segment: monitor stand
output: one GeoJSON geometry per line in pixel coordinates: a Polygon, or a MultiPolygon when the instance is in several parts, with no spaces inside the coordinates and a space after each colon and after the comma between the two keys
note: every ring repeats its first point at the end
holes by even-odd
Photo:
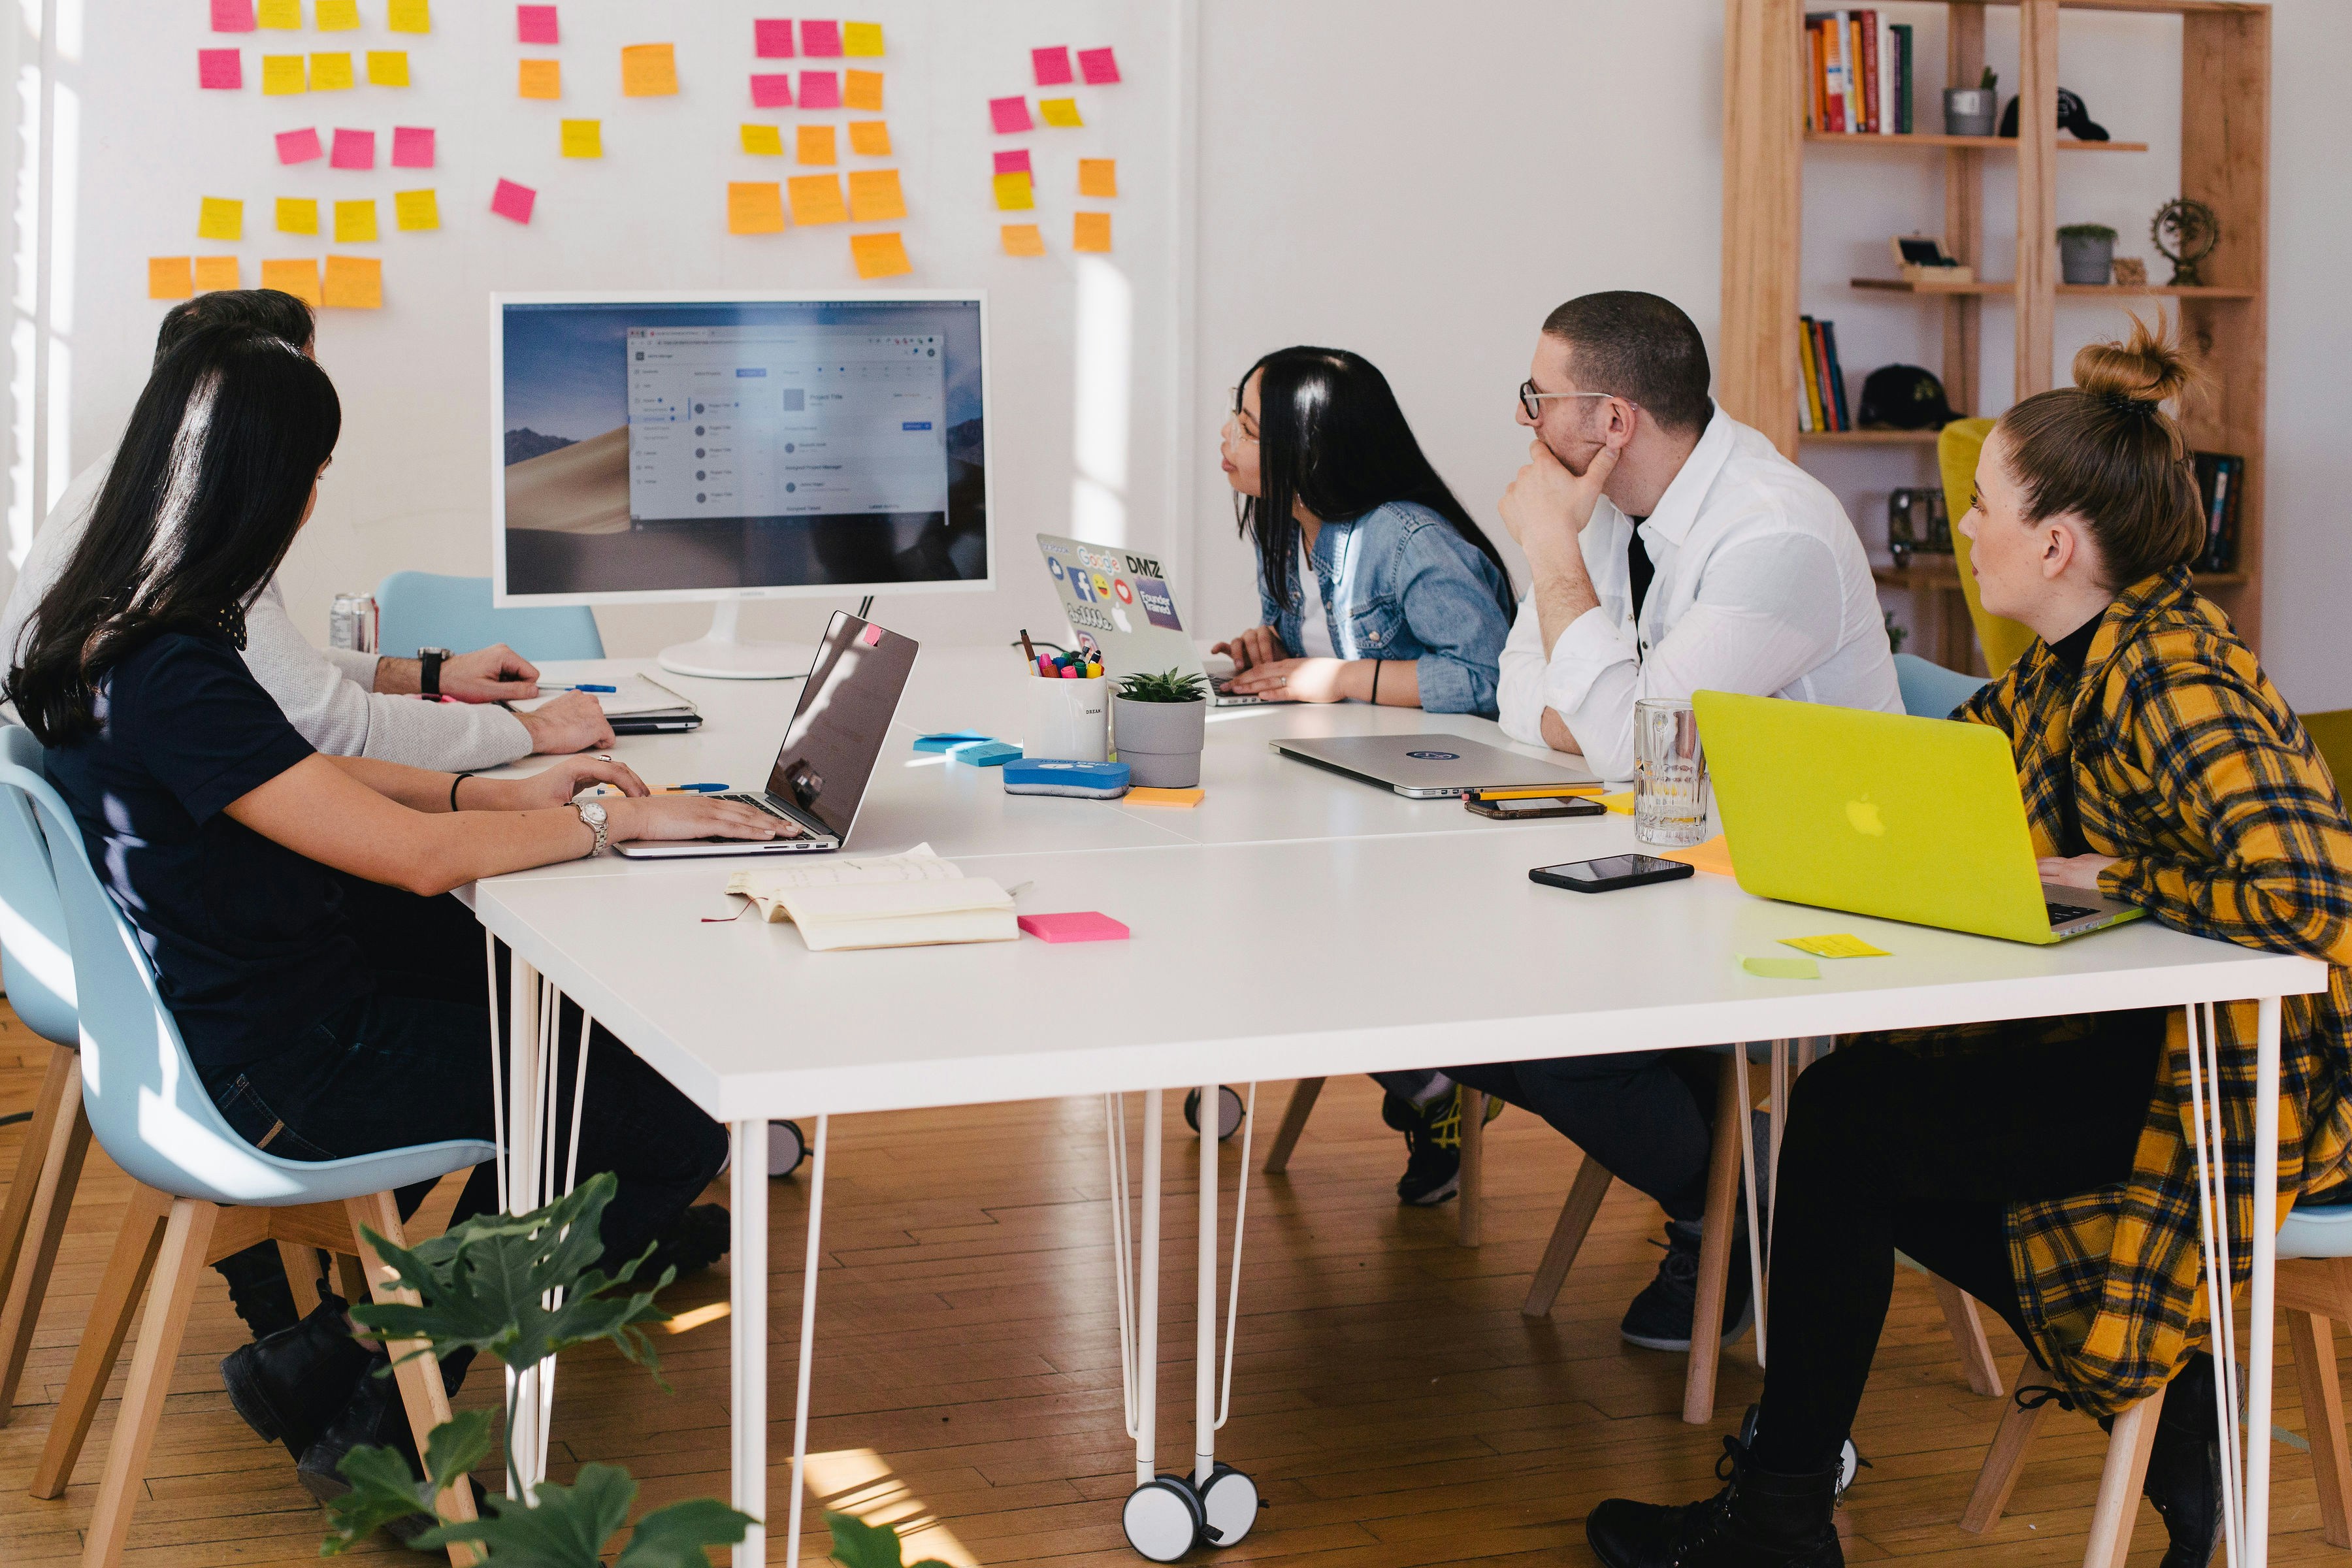
{"type": "Polygon", "coordinates": [[[715,679],[798,679],[806,677],[818,654],[814,645],[782,642],[744,642],[738,640],[740,599],[730,598],[716,602],[711,627],[701,638],[661,649],[657,658],[662,668],[680,675],[715,679]]]}

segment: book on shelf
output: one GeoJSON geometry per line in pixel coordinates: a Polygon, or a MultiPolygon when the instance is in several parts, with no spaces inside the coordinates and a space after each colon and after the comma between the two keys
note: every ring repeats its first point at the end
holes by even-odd
{"type": "Polygon", "coordinates": [[[1806,104],[1806,130],[1818,132],[1886,135],[1909,132],[1911,125],[1911,25],[1887,23],[1875,7],[1808,13],[1805,17],[1811,87],[1806,104]]]}
{"type": "Polygon", "coordinates": [[[2205,545],[2193,569],[2200,572],[2225,573],[2233,570],[2237,552],[2241,498],[2244,486],[2244,458],[2236,455],[2199,452],[2192,454],[2205,526],[2205,545]]]}
{"type": "Polygon", "coordinates": [[[1803,393],[1800,412],[1801,429],[1809,432],[1842,432],[1853,429],[1837,353],[1833,324],[1807,315],[1801,318],[1801,376],[1803,393]]]}

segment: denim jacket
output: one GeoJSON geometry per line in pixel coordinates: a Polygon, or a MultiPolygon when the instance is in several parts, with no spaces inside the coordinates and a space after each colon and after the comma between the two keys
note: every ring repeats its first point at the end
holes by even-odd
{"type": "MultiPolygon", "coordinates": [[[[1324,523],[1311,552],[1333,648],[1339,658],[1415,661],[1423,710],[1496,716],[1498,661],[1511,626],[1501,602],[1507,584],[1496,565],[1436,513],[1415,502],[1389,502],[1353,520],[1324,523]]],[[[1294,658],[1302,655],[1301,626],[1307,604],[1306,588],[1294,572],[1286,604],[1276,604],[1260,572],[1262,615],[1294,658]]]]}

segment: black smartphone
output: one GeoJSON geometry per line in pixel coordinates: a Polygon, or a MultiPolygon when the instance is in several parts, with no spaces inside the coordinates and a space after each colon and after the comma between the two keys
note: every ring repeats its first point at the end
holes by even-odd
{"type": "Polygon", "coordinates": [[[1524,820],[1605,815],[1605,808],[1596,801],[1587,798],[1551,796],[1485,799],[1474,794],[1465,796],[1465,810],[1483,816],[1506,820],[1524,820]]]}
{"type": "Polygon", "coordinates": [[[1592,893],[1684,879],[1695,874],[1692,865],[1636,853],[1532,868],[1528,874],[1530,880],[1547,886],[1592,893]]]}

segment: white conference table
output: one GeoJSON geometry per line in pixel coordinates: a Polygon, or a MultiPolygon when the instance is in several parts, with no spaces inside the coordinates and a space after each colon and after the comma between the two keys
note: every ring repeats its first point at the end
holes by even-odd
{"type": "MultiPolygon", "coordinates": [[[[1024,912],[1098,910],[1132,928],[1128,942],[1052,946],[1039,942],[810,954],[792,927],[739,919],[723,886],[743,859],[630,862],[607,856],[483,880],[469,891],[478,919],[513,952],[517,1090],[531,1065],[541,979],[578,1004],[719,1121],[733,1136],[733,1502],[767,1520],[766,1134],[770,1119],[817,1117],[790,1514],[798,1522],[827,1116],[834,1114],[1179,1088],[1282,1079],[2251,999],[2263,1000],[2259,1081],[2276,1084],[2278,997],[2325,989],[2325,965],[2191,937],[2145,921],[2053,947],[2028,946],[1757,900],[1715,875],[1591,897],[1531,884],[1528,868],[1634,848],[1628,816],[1498,823],[1446,802],[1416,802],[1279,757],[1265,743],[1279,735],[1441,731],[1508,745],[1486,721],[1358,705],[1233,708],[1212,712],[1201,806],[1184,810],[1003,794],[999,773],[911,752],[916,734],[959,728],[1018,738],[1024,667],[1012,650],[950,648],[922,654],[849,846],[851,854],[893,853],[921,843],[1019,893],[1024,912]],[[1738,967],[1739,955],[1787,954],[1780,938],[1852,931],[1892,956],[1822,963],[1821,981],[1760,980],[1738,967]],[[1120,1003],[1073,1014],[1040,1000],[1063,992],[1120,1003]],[[1282,932],[1286,961],[1267,964],[1268,932],[1282,932]]],[[[631,661],[549,667],[550,679],[585,679],[595,670],[645,670],[698,701],[706,725],[689,735],[624,738],[614,751],[656,787],[706,780],[754,788],[764,780],[800,683],[692,681],[631,661]]],[[[2273,1231],[2256,1226],[2247,1430],[2269,1431],[2273,1231]]],[[[2268,1444],[2252,1443],[2244,1465],[2247,1568],[2265,1560],[2268,1444]]],[[[2275,1149],[2274,1088],[2258,1106],[2257,1143],[2275,1149]]],[[[734,1561],[764,1563],[764,1531],[755,1531],[734,1561]]]]}

